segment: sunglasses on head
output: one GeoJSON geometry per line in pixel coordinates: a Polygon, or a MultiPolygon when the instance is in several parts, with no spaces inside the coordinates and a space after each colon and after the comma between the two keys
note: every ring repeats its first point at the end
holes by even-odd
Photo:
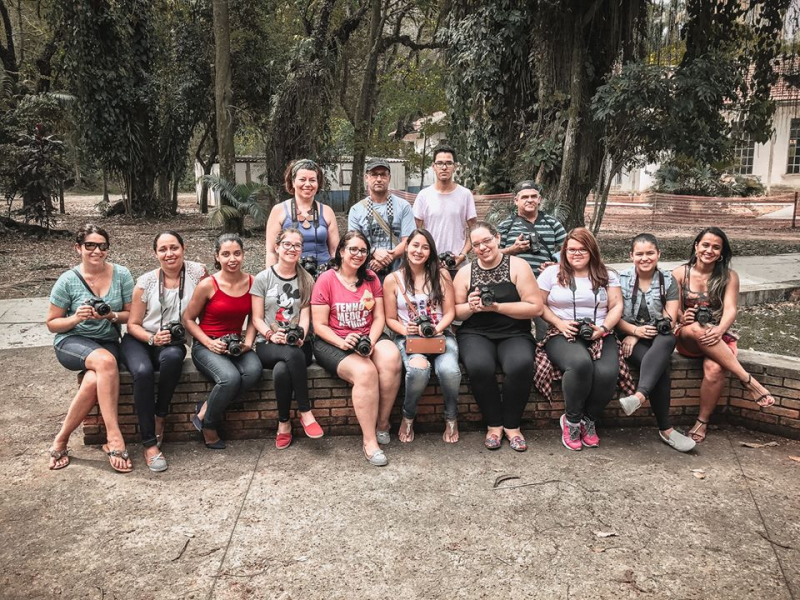
{"type": "Polygon", "coordinates": [[[104,252],[109,250],[110,244],[106,242],[99,243],[95,242],[83,242],[81,245],[88,251],[93,251],[97,249],[104,252]]]}

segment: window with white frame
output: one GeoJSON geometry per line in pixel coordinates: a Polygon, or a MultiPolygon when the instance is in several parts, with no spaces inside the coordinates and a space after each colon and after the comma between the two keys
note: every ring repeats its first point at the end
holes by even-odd
{"type": "Polygon", "coordinates": [[[787,174],[796,174],[800,173],[800,152],[798,152],[798,143],[800,140],[800,119],[791,119],[790,128],[788,150],[788,155],[787,174]]]}

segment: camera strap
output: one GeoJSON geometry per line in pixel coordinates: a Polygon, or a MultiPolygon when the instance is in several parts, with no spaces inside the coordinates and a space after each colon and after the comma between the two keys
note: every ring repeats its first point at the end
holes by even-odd
{"type": "MultiPolygon", "coordinates": [[[[84,286],[90,293],[93,297],[98,298],[102,298],[94,292],[82,275],[79,270],[79,266],[72,269],[72,270],[77,277],[84,286]]],[[[116,330],[121,336],[121,329],[118,323],[111,323],[116,330]]],[[[113,285],[113,279],[114,275],[112,273],[112,287],[113,285]]]]}
{"type": "Polygon", "coordinates": [[[374,203],[370,196],[361,201],[367,210],[368,227],[368,231],[370,230],[373,222],[377,222],[379,226],[389,237],[390,249],[395,247],[393,229],[394,213],[393,198],[391,194],[387,198],[387,215],[388,223],[374,210],[374,203]]]}
{"type": "MultiPolygon", "coordinates": [[[[316,199],[312,203],[312,207],[311,211],[312,220],[311,224],[313,229],[315,246],[314,251],[315,258],[317,254],[318,236],[317,232],[319,221],[319,214],[316,199]]],[[[297,216],[297,207],[296,198],[292,197],[290,201],[291,209],[291,219],[294,226],[300,230],[301,226],[297,216]]],[[[304,226],[303,229],[307,229],[304,226]]]]}
{"type": "MultiPolygon", "coordinates": [[[[569,286],[572,293],[573,313],[573,321],[577,322],[576,305],[576,290],[577,288],[574,276],[571,276],[569,286]]],[[[593,321],[596,325],[597,312],[599,304],[598,297],[599,290],[593,287],[594,297],[595,301],[593,321]]]]}
{"type": "Polygon", "coordinates": [[[397,271],[392,273],[406,302],[410,317],[413,313],[413,319],[418,318],[419,314],[414,303],[410,299],[406,291],[401,282],[397,271]]]}
{"type": "MultiPolygon", "coordinates": [[[[159,269],[159,305],[161,313],[160,316],[159,331],[163,330],[164,302],[164,276],[163,269],[159,269]]],[[[178,297],[179,301],[178,310],[178,317],[180,320],[182,307],[182,299],[184,294],[185,278],[185,262],[181,269],[179,279],[178,297]]]]}
{"type": "MultiPolygon", "coordinates": [[[[666,306],[666,301],[665,278],[661,270],[657,268],[659,279],[659,290],[662,308],[662,311],[666,306]]],[[[635,301],[639,292],[639,277],[637,272],[632,291],[632,301],[635,301]]],[[[646,302],[645,296],[645,292],[642,292],[642,302],[646,302]]]]}

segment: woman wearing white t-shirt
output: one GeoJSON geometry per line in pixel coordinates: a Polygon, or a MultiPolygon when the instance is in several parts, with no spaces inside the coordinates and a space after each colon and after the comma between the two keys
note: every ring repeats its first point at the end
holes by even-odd
{"type": "Polygon", "coordinates": [[[597,243],[593,235],[586,228],[576,228],[569,233],[561,250],[561,263],[549,267],[539,276],[538,283],[544,295],[545,306],[543,318],[550,326],[544,345],[547,357],[554,366],[563,372],[562,387],[567,414],[561,416],[562,442],[570,450],[581,450],[582,446],[595,447],[600,444],[594,424],[614,395],[619,371],[619,350],[615,337],[610,334],[622,315],[623,303],[618,276],[603,264],[597,243]]]}
{"type": "Polygon", "coordinates": [[[186,352],[186,340],[181,318],[198,282],[209,273],[202,264],[184,260],[185,247],[182,237],[175,231],[165,231],[157,235],[153,242],[153,250],[161,266],[141,276],[136,282],[126,334],[121,342],[121,358],[132,375],[134,399],[146,462],[151,471],[160,472],[167,469],[167,463],[161,449],[166,418],[174,392],[179,381],[186,352]],[[156,396],[154,385],[155,370],[159,371],[158,392],[156,396]]]}

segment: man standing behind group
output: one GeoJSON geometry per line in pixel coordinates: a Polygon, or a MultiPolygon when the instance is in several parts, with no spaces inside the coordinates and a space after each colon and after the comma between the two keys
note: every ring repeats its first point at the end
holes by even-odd
{"type": "Polygon", "coordinates": [[[468,229],[478,221],[473,195],[469,190],[454,181],[456,162],[456,155],[453,148],[446,146],[439,146],[433,150],[433,168],[436,179],[432,185],[420,191],[413,205],[413,213],[417,227],[426,229],[432,234],[438,253],[451,252],[455,257],[457,268],[464,260],[471,247],[467,233],[468,229]]]}
{"type": "Polygon", "coordinates": [[[383,280],[388,273],[397,269],[404,251],[407,237],[416,228],[410,204],[406,201],[389,193],[389,188],[391,173],[388,161],[374,157],[367,164],[365,170],[365,182],[369,196],[351,207],[348,217],[348,230],[361,232],[368,240],[372,249],[369,267],[383,280]]]}
{"type": "Polygon", "coordinates": [[[561,246],[566,238],[566,231],[557,219],[539,211],[542,187],[533,181],[524,179],[514,187],[514,200],[517,212],[499,224],[498,229],[501,236],[500,244],[502,253],[516,255],[528,262],[536,277],[547,267],[556,262],[561,246]]]}

